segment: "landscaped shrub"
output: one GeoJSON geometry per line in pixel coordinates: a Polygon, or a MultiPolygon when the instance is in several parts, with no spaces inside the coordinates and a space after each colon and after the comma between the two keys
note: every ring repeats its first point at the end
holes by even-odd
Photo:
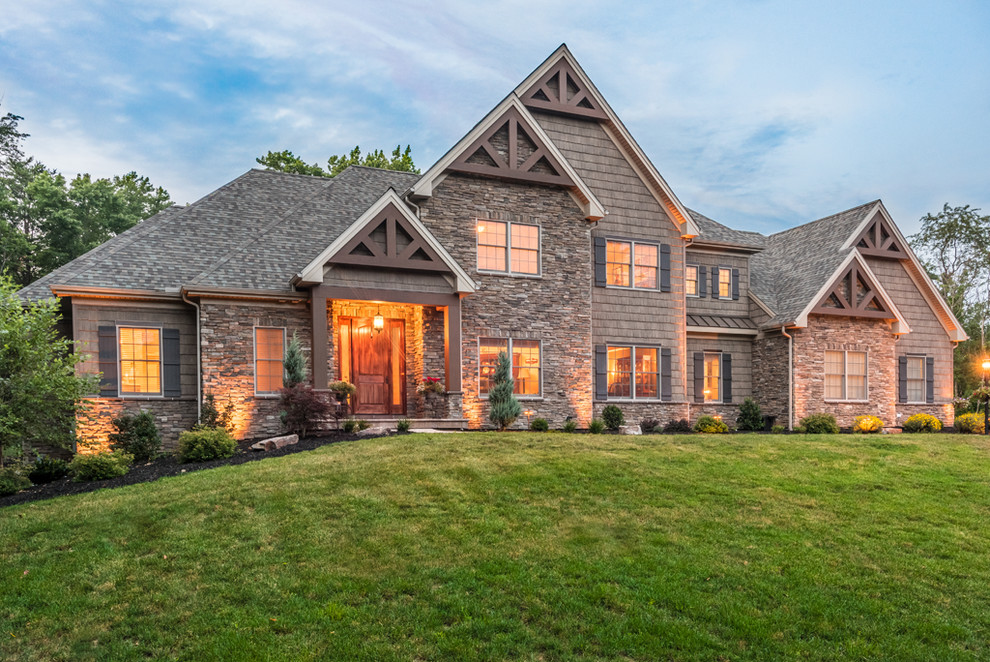
{"type": "Polygon", "coordinates": [[[605,424],[601,420],[597,419],[593,419],[589,425],[589,432],[593,434],[601,434],[605,428],[605,424]]]}
{"type": "Polygon", "coordinates": [[[839,428],[835,417],[830,414],[821,413],[810,415],[800,420],[797,429],[798,432],[808,434],[835,434],[839,433],[839,428]]]}
{"type": "Polygon", "coordinates": [[[149,411],[143,411],[137,414],[131,414],[125,413],[111,420],[116,432],[109,433],[110,449],[114,451],[121,451],[131,454],[136,462],[145,462],[155,457],[161,451],[161,438],[153,416],[149,411]]]}
{"type": "Polygon", "coordinates": [[[693,428],[695,432],[707,434],[719,434],[728,432],[728,426],[719,418],[709,415],[705,415],[698,418],[693,428]]]}
{"type": "Polygon", "coordinates": [[[109,479],[125,475],[129,470],[134,460],[131,454],[121,451],[116,452],[83,455],[77,454],[69,464],[69,470],[75,482],[85,482],[109,479]]]}
{"type": "Polygon", "coordinates": [[[902,427],[904,432],[919,432],[930,433],[939,432],[942,428],[942,423],[938,418],[924,413],[919,413],[911,416],[903,423],[902,427]]]}
{"type": "Polygon", "coordinates": [[[577,425],[576,421],[572,420],[567,420],[563,426],[562,431],[566,433],[574,433],[577,429],[577,425]]]}
{"type": "Polygon", "coordinates": [[[364,430],[370,427],[370,425],[368,421],[364,419],[358,419],[356,422],[358,431],[364,430]]]}
{"type": "Polygon", "coordinates": [[[11,467],[0,469],[0,496],[5,496],[13,494],[30,486],[32,482],[11,467]]]}
{"type": "Polygon", "coordinates": [[[233,432],[233,419],[234,407],[233,403],[228,401],[222,410],[217,406],[214,394],[207,392],[204,395],[199,420],[193,429],[214,428],[223,428],[229,432],[233,432]]]}
{"type": "Polygon", "coordinates": [[[405,433],[409,432],[411,425],[409,419],[400,419],[397,423],[396,427],[398,432],[405,433]]]}
{"type": "Polygon", "coordinates": [[[347,419],[342,425],[342,429],[344,433],[351,434],[358,430],[358,423],[356,419],[347,419]]]}
{"type": "Polygon", "coordinates": [[[310,386],[303,384],[297,384],[281,389],[279,404],[281,408],[280,417],[284,426],[289,432],[296,433],[301,437],[305,437],[308,431],[317,428],[332,415],[332,406],[324,393],[317,392],[310,386]]]}
{"type": "Polygon", "coordinates": [[[958,432],[969,434],[984,434],[985,430],[985,422],[983,413],[965,413],[955,417],[954,427],[958,432]]]}
{"type": "Polygon", "coordinates": [[[283,358],[284,382],[285,387],[293,387],[305,381],[307,370],[307,361],[302,351],[301,344],[295,331],[285,350],[283,358]]]}
{"type": "Polygon", "coordinates": [[[870,415],[856,416],[854,420],[853,432],[866,434],[875,433],[879,433],[883,430],[884,424],[883,420],[875,416],[870,415]]]}
{"type": "Polygon", "coordinates": [[[764,422],[760,406],[751,398],[746,397],[740,407],[740,412],[737,421],[737,427],[740,430],[755,431],[762,431],[764,428],[764,422]]]}
{"type": "Polygon", "coordinates": [[[615,431],[619,430],[620,426],[624,425],[625,421],[623,413],[619,407],[615,405],[607,405],[602,412],[602,421],[608,430],[615,431]]]}
{"type": "Polygon", "coordinates": [[[672,419],[664,426],[663,431],[666,434],[683,434],[692,432],[692,427],[687,419],[681,418],[683,419],[676,420],[672,419]]]}
{"type": "Polygon", "coordinates": [[[653,433],[658,430],[661,426],[659,420],[654,418],[646,418],[641,421],[640,426],[641,430],[644,434],[648,434],[653,433]]]}
{"type": "Polygon", "coordinates": [[[504,430],[518,418],[522,411],[521,406],[513,393],[514,383],[512,376],[510,359],[505,351],[501,351],[498,355],[496,368],[492,378],[489,393],[489,404],[490,408],[489,419],[499,430],[504,430]]]}
{"type": "Polygon", "coordinates": [[[28,477],[33,484],[43,484],[52,482],[68,475],[69,469],[68,462],[62,459],[43,456],[39,456],[32,467],[28,477]]]}
{"type": "Polygon", "coordinates": [[[548,421],[544,418],[537,418],[532,420],[530,424],[530,430],[538,432],[545,432],[549,430],[549,425],[548,421]]]}
{"type": "Polygon", "coordinates": [[[226,430],[218,428],[182,432],[179,438],[178,456],[181,462],[198,462],[230,457],[236,452],[236,442],[226,430]]]}

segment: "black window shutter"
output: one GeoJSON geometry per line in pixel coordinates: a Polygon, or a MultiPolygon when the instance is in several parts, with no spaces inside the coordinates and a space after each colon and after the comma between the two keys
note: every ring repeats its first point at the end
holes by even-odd
{"type": "Polygon", "coordinates": [[[603,345],[599,345],[595,347],[595,395],[597,400],[607,400],[608,396],[607,369],[607,347],[603,345]]]}
{"type": "Polygon", "coordinates": [[[117,337],[115,326],[99,326],[98,332],[99,367],[102,374],[99,384],[99,394],[103,397],[118,397],[117,337]]]}
{"type": "Polygon", "coordinates": [[[732,403],[732,376],[731,355],[723,352],[721,361],[722,371],[723,402],[728,403],[732,403]]]}
{"type": "Polygon", "coordinates": [[[665,244],[660,244],[660,287],[662,292],[671,292],[671,249],[669,245],[665,244]]]}
{"type": "Polygon", "coordinates": [[[672,354],[670,348],[661,348],[661,401],[672,401],[672,386],[671,382],[672,374],[672,354]]]}
{"type": "Polygon", "coordinates": [[[163,347],[163,395],[167,397],[177,397],[181,395],[180,376],[180,342],[178,329],[162,329],[163,347]]]}
{"type": "Polygon", "coordinates": [[[908,360],[906,356],[900,356],[898,359],[898,403],[907,403],[907,362],[908,360]]]}
{"type": "Polygon", "coordinates": [[[606,239],[603,237],[594,237],[595,280],[595,285],[603,287],[607,284],[606,271],[606,239]]]}
{"type": "Polygon", "coordinates": [[[698,276],[698,293],[699,297],[703,297],[707,296],[707,270],[701,266],[697,266],[698,276]]]}
{"type": "Polygon", "coordinates": [[[711,274],[712,284],[711,282],[712,298],[715,299],[719,299],[719,267],[711,267],[711,274]]]}
{"type": "Polygon", "coordinates": [[[696,352],[694,355],[694,398],[695,402],[704,402],[704,352],[696,352]]]}
{"type": "Polygon", "coordinates": [[[740,273],[739,269],[732,268],[731,273],[731,294],[733,300],[737,300],[740,298],[739,287],[739,279],[740,273]]]}
{"type": "Polygon", "coordinates": [[[926,369],[926,402],[930,404],[934,403],[934,357],[926,357],[925,363],[926,369]]]}

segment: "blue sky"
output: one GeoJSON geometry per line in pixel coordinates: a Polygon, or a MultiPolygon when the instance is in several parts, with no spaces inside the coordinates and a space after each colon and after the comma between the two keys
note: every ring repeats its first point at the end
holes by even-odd
{"type": "Polygon", "coordinates": [[[990,2],[631,2],[514,0],[485,2],[260,2],[256,0],[184,0],[132,3],[31,1],[5,7],[0,25],[0,111],[23,115],[27,152],[69,176],[82,171],[101,177],[136,170],[167,189],[178,203],[192,202],[256,165],[253,159],[269,150],[290,149],[312,163],[349,150],[411,144],[417,164],[424,170],[564,41],[684,203],[730,226],[770,233],[880,197],[905,231],[914,232],[921,216],[945,204],[990,207],[990,2]]]}

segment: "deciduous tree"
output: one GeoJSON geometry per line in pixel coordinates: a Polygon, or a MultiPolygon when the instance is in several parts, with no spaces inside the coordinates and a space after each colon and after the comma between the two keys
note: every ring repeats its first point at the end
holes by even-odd
{"type": "Polygon", "coordinates": [[[317,164],[309,164],[289,150],[278,152],[269,151],[266,155],[256,158],[256,162],[270,170],[290,173],[329,177],[334,177],[351,165],[357,165],[399,171],[418,173],[411,156],[411,147],[407,145],[404,151],[399,144],[388,156],[380,148],[363,156],[358,145],[347,154],[329,156],[326,170],[317,164]]]}

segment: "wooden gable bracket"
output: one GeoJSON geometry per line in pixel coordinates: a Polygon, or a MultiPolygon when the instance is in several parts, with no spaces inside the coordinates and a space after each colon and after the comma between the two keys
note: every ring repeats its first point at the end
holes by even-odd
{"type": "Polygon", "coordinates": [[[521,97],[523,103],[530,108],[593,119],[608,119],[607,115],[595,100],[568,62],[562,57],[557,63],[531,86],[521,97]]]}
{"type": "Polygon", "coordinates": [[[393,203],[389,203],[375,216],[328,261],[332,263],[391,268],[447,272],[452,271],[393,203]]]}
{"type": "Polygon", "coordinates": [[[816,305],[812,309],[810,313],[884,319],[899,319],[898,315],[893,312],[882,297],[878,288],[856,260],[852,260],[849,265],[833,283],[816,305]]]}
{"type": "Polygon", "coordinates": [[[857,238],[853,244],[862,255],[893,259],[909,259],[908,255],[901,245],[894,232],[881,213],[875,213],[872,220],[857,238]]]}
{"type": "Polygon", "coordinates": [[[517,181],[572,187],[574,183],[559,162],[516,109],[511,107],[452,162],[448,169],[454,171],[496,177],[517,181]]]}

